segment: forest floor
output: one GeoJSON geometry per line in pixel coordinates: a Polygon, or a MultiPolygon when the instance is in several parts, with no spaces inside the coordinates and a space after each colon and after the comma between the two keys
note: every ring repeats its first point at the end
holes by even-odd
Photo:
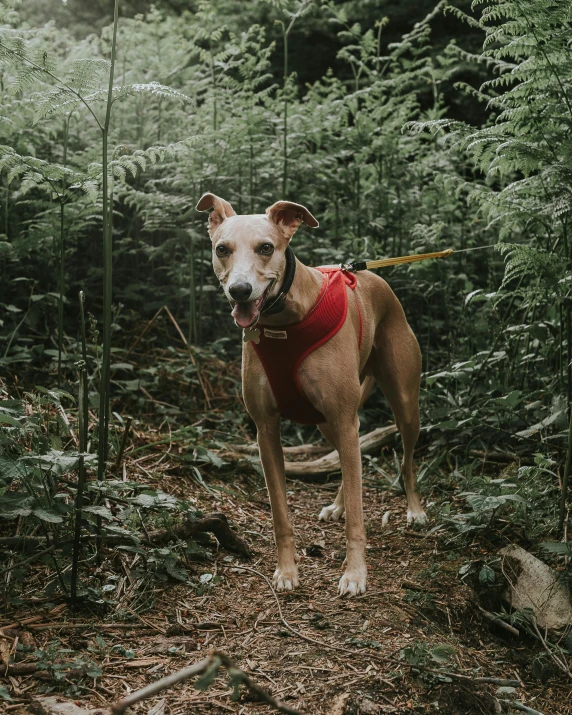
{"type": "MultiPolygon", "coordinates": [[[[2,627],[33,618],[26,628],[37,646],[48,652],[54,643],[76,657],[96,660],[103,672],[91,689],[84,687],[72,699],[98,708],[148,683],[202,659],[215,647],[229,656],[258,683],[291,708],[322,715],[351,715],[378,713],[437,712],[462,715],[499,712],[495,699],[515,700],[545,714],[571,715],[570,682],[555,676],[546,686],[531,678],[531,664],[539,645],[493,630],[480,614],[471,590],[459,580],[458,569],[473,555],[452,550],[440,532],[430,533],[430,528],[413,531],[405,525],[405,498],[391,491],[365,489],[365,510],[367,527],[368,593],[350,600],[337,597],[337,584],[342,571],[344,535],[343,523],[323,523],[316,520],[320,509],[334,499],[336,483],[312,485],[289,481],[288,498],[297,539],[301,582],[297,592],[278,595],[283,617],[296,633],[284,626],[270,584],[275,562],[271,517],[261,476],[237,472],[234,483],[208,483],[222,490],[215,496],[184,476],[166,473],[160,486],[165,492],[195,500],[201,512],[223,512],[252,548],[253,558],[247,562],[216,547],[212,560],[192,565],[189,583],[154,582],[143,587],[130,573],[128,562],[114,553],[98,569],[116,568],[123,584],[112,610],[99,617],[74,612],[65,602],[28,595],[37,591],[34,582],[2,616],[2,627]],[[499,685],[479,682],[484,677],[522,680],[524,688],[497,692],[499,685]],[[382,515],[391,510],[389,525],[382,528],[382,515]],[[416,661],[441,674],[415,668],[416,661]]],[[[233,701],[228,679],[221,673],[208,690],[196,690],[191,679],[135,706],[131,712],[161,715],[240,713],[251,715],[271,712],[270,706],[253,701],[243,689],[239,701],[233,701]]],[[[10,676],[15,704],[3,706],[12,715],[32,712],[22,700],[45,689],[47,683],[35,674],[10,676]]],[[[65,681],[55,691],[65,692],[65,681]]]]}
{"type": "MultiPolygon", "coordinates": [[[[275,594],[270,586],[276,559],[271,516],[264,481],[249,458],[221,465],[209,450],[228,449],[229,443],[252,439],[238,394],[239,364],[204,355],[199,379],[190,380],[180,371],[189,365],[186,349],[157,353],[146,349],[136,356],[139,380],[122,383],[131,400],[117,408],[122,415],[147,410],[133,425],[120,469],[111,469],[110,478],[126,484],[136,482],[175,497],[202,514],[223,513],[254,553],[249,561],[226,550],[214,539],[192,551],[180,543],[162,549],[104,548],[99,565],[86,549],[80,577],[108,602],[105,609],[89,603],[78,610],[49,585],[57,585],[51,555],[35,556],[19,580],[2,570],[5,596],[0,628],[0,660],[12,663],[8,672],[0,670],[0,688],[8,689],[14,702],[0,705],[0,713],[19,715],[35,712],[29,699],[47,691],[92,708],[110,704],[153,681],[200,661],[215,649],[229,656],[251,679],[289,707],[311,715],[363,715],[412,712],[462,715],[500,713],[499,701],[516,701],[521,712],[572,715],[570,679],[534,665],[547,658],[540,643],[522,633],[517,638],[484,618],[475,592],[459,578],[459,569],[469,563],[485,563],[506,543],[534,546],[521,526],[499,516],[500,528],[460,535],[440,517],[446,502],[460,513],[467,508],[456,475],[428,468],[421,484],[430,519],[428,526],[416,530],[407,526],[405,501],[365,459],[364,504],[367,534],[368,592],[363,596],[345,600],[336,595],[344,557],[344,524],[318,522],[320,509],[333,501],[339,482],[311,483],[288,480],[288,498],[300,560],[300,587],[293,593],[275,594]],[[145,382],[141,362],[163,366],[158,383],[145,382]],[[203,410],[189,409],[189,390],[211,396],[203,410]],[[189,414],[197,421],[177,438],[169,425],[187,425],[189,414]],[[519,681],[523,687],[507,688],[501,681],[519,681]],[[193,465],[203,443],[200,471],[193,465]],[[171,555],[179,572],[168,574],[171,555]],[[381,521],[389,510],[391,516],[385,528],[381,521]]],[[[209,688],[197,691],[191,678],[134,707],[130,712],[148,715],[223,714],[261,715],[272,711],[269,705],[257,701],[242,687],[238,701],[223,669],[209,688]]],[[[150,509],[132,523],[134,530],[170,526],[150,509]]],[[[514,479],[515,466],[483,463],[481,471],[493,480],[505,470],[514,479]]],[[[11,538],[18,530],[13,520],[1,520],[0,531],[11,538]]],[[[424,471],[427,443],[416,454],[420,474],[424,471]]],[[[117,514],[122,498],[103,502],[117,514]]],[[[20,554],[6,557],[10,569],[20,554]]],[[[518,712],[505,704],[502,712],[518,712]]]]}

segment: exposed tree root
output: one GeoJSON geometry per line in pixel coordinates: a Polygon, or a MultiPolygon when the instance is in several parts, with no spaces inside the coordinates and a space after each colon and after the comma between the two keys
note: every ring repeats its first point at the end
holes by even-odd
{"type": "MultiPolygon", "coordinates": [[[[285,472],[287,476],[303,480],[308,477],[323,476],[340,469],[340,460],[337,450],[332,450],[315,460],[294,462],[285,461],[285,472]]],[[[360,437],[360,447],[362,454],[369,454],[391,442],[397,432],[397,427],[393,425],[378,428],[360,437]]],[[[303,445],[294,447],[284,447],[284,455],[316,454],[326,450],[328,448],[312,445],[303,445]]],[[[232,452],[225,453],[225,458],[233,458],[240,459],[243,453],[256,453],[258,447],[254,444],[249,445],[231,445],[232,452]]]]}

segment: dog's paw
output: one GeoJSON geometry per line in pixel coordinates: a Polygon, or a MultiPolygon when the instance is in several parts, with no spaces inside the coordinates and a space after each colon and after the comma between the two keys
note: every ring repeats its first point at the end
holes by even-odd
{"type": "Polygon", "coordinates": [[[319,521],[339,521],[342,517],[344,513],[344,507],[338,506],[335,503],[322,509],[319,515],[319,521]]]}
{"type": "Polygon", "coordinates": [[[366,592],[366,568],[358,570],[350,571],[346,571],[340,580],[338,588],[338,592],[340,596],[346,596],[350,597],[359,595],[366,592]]]}
{"type": "Polygon", "coordinates": [[[298,570],[296,566],[289,568],[277,568],[273,576],[273,581],[272,579],[273,586],[277,592],[292,591],[299,586],[298,570]]]}
{"type": "Polygon", "coordinates": [[[414,510],[412,509],[408,509],[407,516],[407,521],[408,525],[425,525],[427,522],[427,517],[425,513],[422,508],[414,510]]]}

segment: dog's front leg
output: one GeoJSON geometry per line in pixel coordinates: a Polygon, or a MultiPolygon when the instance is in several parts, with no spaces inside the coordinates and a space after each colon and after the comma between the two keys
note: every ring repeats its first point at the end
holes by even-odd
{"type": "Polygon", "coordinates": [[[275,539],[277,550],[277,567],[273,577],[273,585],[277,591],[292,590],[298,586],[298,569],[296,563],[296,557],[294,535],[288,516],[283,452],[280,437],[279,419],[267,418],[263,424],[257,424],[257,436],[260,455],[268,491],[271,506],[275,539]]]}
{"type": "Polygon", "coordinates": [[[359,422],[356,415],[353,421],[348,423],[344,421],[335,426],[335,440],[341,462],[346,521],[346,570],[339,583],[339,594],[343,596],[353,596],[365,593],[367,577],[365,555],[365,547],[366,541],[363,512],[362,497],[362,473],[361,452],[359,444],[359,422]]]}

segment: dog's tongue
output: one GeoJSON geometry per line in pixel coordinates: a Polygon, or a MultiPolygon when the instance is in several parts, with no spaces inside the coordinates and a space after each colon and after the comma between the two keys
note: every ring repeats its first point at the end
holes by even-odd
{"type": "Polygon", "coordinates": [[[232,312],[232,315],[237,325],[242,328],[247,328],[254,322],[258,314],[259,307],[256,301],[250,301],[246,302],[240,302],[235,305],[232,312]]]}

